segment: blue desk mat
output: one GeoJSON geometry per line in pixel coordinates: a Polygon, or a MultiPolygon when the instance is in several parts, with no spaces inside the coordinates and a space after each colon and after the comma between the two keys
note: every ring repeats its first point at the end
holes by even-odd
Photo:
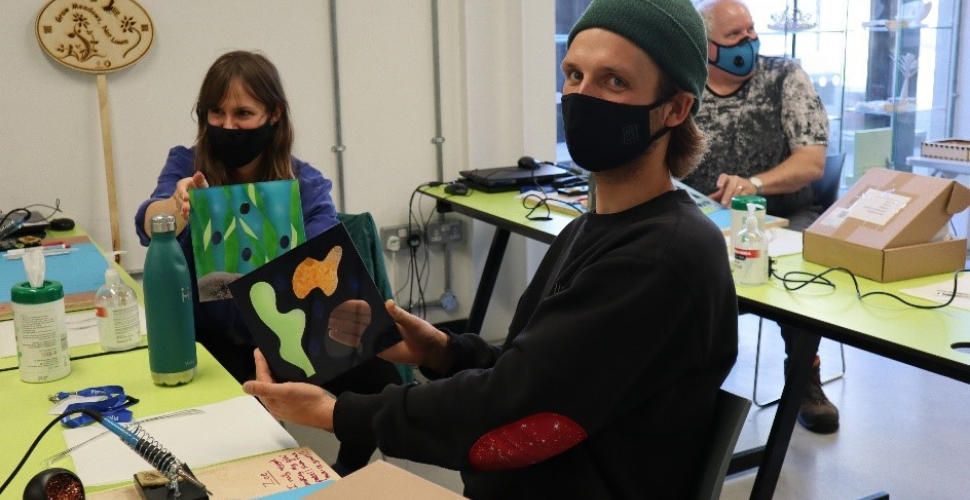
{"type": "MultiPolygon", "coordinates": [[[[71,245],[72,251],[66,254],[47,256],[45,260],[45,279],[57,281],[63,285],[65,295],[96,291],[104,282],[104,275],[108,264],[104,257],[93,243],[79,243],[71,245]]],[[[10,289],[14,285],[28,280],[22,259],[6,259],[4,254],[0,254],[0,299],[0,303],[11,302],[10,289]]]]}
{"type": "Polygon", "coordinates": [[[730,230],[731,226],[732,211],[729,209],[724,209],[711,212],[707,212],[706,215],[722,230],[726,229],[730,230]]]}

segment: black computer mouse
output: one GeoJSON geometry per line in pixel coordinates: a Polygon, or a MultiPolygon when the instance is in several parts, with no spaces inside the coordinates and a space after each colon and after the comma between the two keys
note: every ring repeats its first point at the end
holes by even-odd
{"type": "Polygon", "coordinates": [[[50,229],[57,231],[68,231],[74,229],[75,223],[72,219],[66,218],[58,218],[50,220],[50,229]]]}
{"type": "Polygon", "coordinates": [[[532,170],[536,170],[540,168],[540,164],[533,157],[527,156],[522,156],[518,161],[518,167],[525,169],[532,170]]]}
{"type": "Polygon", "coordinates": [[[446,194],[453,195],[468,195],[469,188],[466,184],[459,182],[451,182],[445,186],[444,190],[446,194]]]}

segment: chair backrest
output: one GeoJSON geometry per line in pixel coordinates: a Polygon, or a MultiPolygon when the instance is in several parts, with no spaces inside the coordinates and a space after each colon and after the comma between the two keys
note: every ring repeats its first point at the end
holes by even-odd
{"type": "Polygon", "coordinates": [[[751,405],[751,401],[721,389],[718,394],[715,406],[715,417],[710,442],[710,447],[700,479],[696,496],[697,500],[716,500],[720,498],[724,479],[742,428],[751,405]]]}
{"type": "Polygon", "coordinates": [[[367,269],[382,296],[385,300],[392,297],[392,292],[386,268],[375,221],[369,211],[358,214],[337,213],[337,219],[345,226],[367,269]]]}
{"type": "Polygon", "coordinates": [[[815,197],[815,204],[821,206],[823,210],[828,209],[837,199],[841,179],[841,175],[845,159],[845,152],[840,154],[832,155],[826,157],[824,171],[822,178],[812,182],[811,186],[815,197]]]}
{"type": "MultiPolygon", "coordinates": [[[[389,280],[376,224],[372,216],[368,211],[358,214],[337,213],[337,218],[346,228],[350,237],[362,259],[367,270],[384,299],[393,298],[393,290],[389,280]]],[[[395,362],[395,367],[400,375],[402,382],[406,384],[415,382],[415,378],[410,367],[395,362]]]]}

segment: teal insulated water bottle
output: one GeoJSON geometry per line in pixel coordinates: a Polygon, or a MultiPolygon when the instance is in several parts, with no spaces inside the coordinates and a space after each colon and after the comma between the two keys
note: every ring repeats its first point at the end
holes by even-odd
{"type": "Polygon", "coordinates": [[[156,385],[173,386],[188,383],[194,378],[197,368],[191,277],[185,258],[175,236],[175,216],[162,214],[151,218],[152,238],[146,256],[143,279],[150,367],[152,379],[156,385]]]}

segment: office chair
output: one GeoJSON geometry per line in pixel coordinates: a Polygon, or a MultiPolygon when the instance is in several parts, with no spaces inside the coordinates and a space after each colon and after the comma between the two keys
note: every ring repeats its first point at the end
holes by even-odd
{"type": "MultiPolygon", "coordinates": [[[[375,221],[369,211],[358,214],[337,213],[337,218],[346,228],[363,261],[368,272],[375,283],[382,297],[386,300],[393,297],[393,292],[389,281],[375,221]]],[[[400,375],[403,384],[413,383],[416,379],[410,366],[394,363],[395,367],[400,375]]]]}
{"type": "Polygon", "coordinates": [[[734,450],[751,404],[749,400],[721,389],[718,394],[715,406],[715,416],[710,442],[711,444],[701,474],[696,496],[696,500],[716,500],[720,498],[725,476],[733,455],[734,450]]]}
{"type": "MultiPolygon", "coordinates": [[[[823,212],[829,208],[837,199],[845,157],[844,153],[833,155],[826,156],[823,177],[815,181],[811,185],[815,198],[815,204],[821,207],[823,212]]],[[[757,392],[759,374],[762,328],[764,319],[759,317],[756,350],[754,381],[752,396],[753,403],[760,408],[778,403],[780,396],[764,402],[758,401],[757,392]]],[[[841,370],[837,374],[821,381],[823,385],[841,378],[845,375],[845,364],[844,345],[840,343],[841,370]]]]}

